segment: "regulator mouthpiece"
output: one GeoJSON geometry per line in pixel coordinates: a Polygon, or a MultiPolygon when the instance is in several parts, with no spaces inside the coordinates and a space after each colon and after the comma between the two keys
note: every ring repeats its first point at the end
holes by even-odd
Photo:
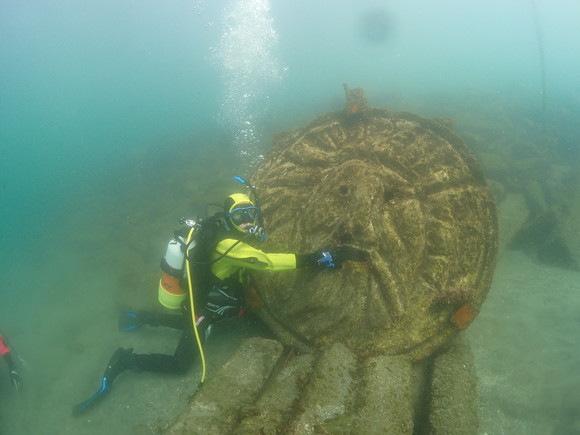
{"type": "Polygon", "coordinates": [[[255,237],[259,242],[263,242],[266,240],[267,236],[263,227],[257,225],[252,227],[248,230],[248,233],[255,237]]]}

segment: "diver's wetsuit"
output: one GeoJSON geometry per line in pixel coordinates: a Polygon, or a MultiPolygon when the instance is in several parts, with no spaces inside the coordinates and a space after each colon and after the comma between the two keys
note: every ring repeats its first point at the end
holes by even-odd
{"type": "MultiPolygon", "coordinates": [[[[224,203],[224,211],[204,220],[195,233],[196,246],[186,252],[190,268],[188,275],[193,279],[193,292],[197,329],[200,339],[204,339],[210,326],[217,321],[242,313],[243,301],[243,285],[246,269],[269,271],[290,270],[306,266],[323,269],[340,267],[340,247],[335,251],[322,249],[310,254],[289,254],[281,253],[267,254],[245,242],[247,236],[262,241],[265,237],[258,208],[245,194],[231,194],[224,203]]],[[[187,299],[182,306],[181,315],[148,312],[128,313],[129,325],[121,329],[132,330],[140,324],[148,324],[152,326],[166,326],[183,331],[179,343],[173,355],[159,354],[134,354],[131,349],[118,348],[110,360],[103,376],[100,389],[89,399],[74,406],[73,415],[84,411],[108,392],[115,378],[126,369],[170,373],[182,373],[188,370],[199,351],[187,299]]],[[[182,228],[182,234],[192,235],[193,228],[182,228]]],[[[174,278],[179,278],[182,271],[175,269],[176,274],[165,272],[174,278]]],[[[189,284],[180,287],[188,288],[189,284]]]]}
{"type": "MultiPolygon", "coordinates": [[[[190,368],[194,360],[197,351],[191,318],[189,311],[186,306],[183,306],[181,315],[175,314],[143,311],[137,313],[140,323],[152,326],[163,326],[175,329],[181,330],[182,332],[179,342],[173,355],[162,354],[158,353],[142,354],[131,354],[127,362],[128,368],[139,371],[143,370],[145,371],[165,373],[184,373],[190,368]]],[[[198,328],[202,329],[200,324],[198,328]]]]}
{"type": "MultiPolygon", "coordinates": [[[[173,355],[156,353],[144,354],[134,354],[131,349],[118,348],[114,353],[108,363],[103,376],[100,389],[91,397],[73,407],[73,415],[79,415],[89,408],[109,391],[116,377],[125,370],[180,374],[185,373],[191,366],[199,352],[193,327],[189,307],[189,300],[182,303],[181,314],[142,311],[135,313],[130,313],[129,320],[134,323],[131,327],[122,329],[130,330],[140,325],[161,326],[177,329],[182,331],[179,342],[173,355]]],[[[206,304],[199,310],[201,314],[197,319],[197,327],[200,339],[204,340],[207,331],[211,324],[218,320],[235,315],[241,311],[242,299],[234,297],[233,287],[223,282],[221,286],[214,286],[209,290],[206,300],[206,304]]],[[[235,288],[241,296],[242,286],[238,284],[235,288]]]]}
{"type": "MultiPolygon", "coordinates": [[[[201,270],[192,270],[192,275],[197,277],[195,288],[210,288],[204,292],[196,292],[195,302],[200,339],[204,339],[206,330],[215,322],[241,314],[243,306],[243,286],[242,282],[245,269],[274,271],[296,269],[298,257],[294,254],[268,254],[236,238],[227,237],[227,235],[212,247],[209,257],[213,261],[228,251],[226,255],[208,267],[210,273],[205,273],[201,270]]],[[[173,355],[155,353],[149,354],[135,354],[129,351],[119,363],[123,366],[120,370],[115,370],[116,375],[124,369],[178,374],[186,372],[191,366],[199,351],[194,334],[188,300],[182,306],[181,315],[156,312],[138,312],[137,316],[139,323],[154,326],[165,326],[183,331],[177,347],[173,355]]]]}
{"type": "MultiPolygon", "coordinates": [[[[182,304],[181,314],[177,314],[143,311],[136,313],[140,323],[155,327],[162,326],[182,330],[179,342],[173,355],[156,353],[144,354],[132,354],[128,355],[127,367],[132,370],[179,374],[184,373],[191,367],[199,351],[194,333],[188,300],[182,304]]],[[[242,289],[240,285],[236,290],[229,285],[213,285],[208,294],[205,303],[199,311],[202,315],[198,317],[197,324],[198,333],[203,344],[208,328],[216,321],[237,315],[242,312],[243,299],[241,293],[242,289]]]]}

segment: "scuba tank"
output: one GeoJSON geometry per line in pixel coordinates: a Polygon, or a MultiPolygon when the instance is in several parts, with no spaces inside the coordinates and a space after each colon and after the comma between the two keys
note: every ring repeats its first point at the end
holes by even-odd
{"type": "MultiPolygon", "coordinates": [[[[195,234],[202,226],[204,220],[210,220],[211,218],[194,221],[183,217],[178,221],[184,226],[180,231],[176,231],[173,238],[168,243],[165,255],[161,261],[161,268],[164,272],[160,280],[158,291],[158,301],[165,307],[171,309],[180,309],[183,302],[187,299],[188,293],[180,284],[187,281],[187,271],[185,265],[186,258],[197,243],[195,239],[198,234],[195,234]]],[[[254,198],[253,202],[260,211],[258,215],[258,225],[248,230],[248,236],[253,237],[263,243],[266,239],[260,206],[255,187],[241,177],[235,176],[235,180],[249,189],[254,198]]],[[[200,263],[208,266],[226,256],[229,252],[243,240],[243,238],[235,243],[219,257],[206,263],[200,263]]],[[[195,289],[191,288],[189,292],[193,295],[195,289]]]]}
{"type": "Polygon", "coordinates": [[[173,238],[169,242],[164,256],[161,261],[161,268],[163,272],[159,283],[158,294],[158,301],[165,307],[169,309],[180,309],[181,305],[187,298],[187,291],[182,288],[181,283],[184,278],[186,273],[185,266],[185,253],[196,246],[196,242],[193,237],[190,241],[188,245],[187,241],[188,233],[194,233],[199,224],[195,221],[181,218],[180,223],[185,225],[180,231],[176,231],[173,238]]]}
{"type": "Polygon", "coordinates": [[[204,383],[206,371],[206,367],[205,356],[202,343],[198,329],[198,325],[204,318],[202,315],[199,319],[195,314],[194,297],[194,290],[189,265],[189,260],[190,250],[196,247],[197,243],[196,239],[198,230],[202,228],[202,220],[195,221],[186,219],[182,217],[179,221],[184,227],[180,230],[175,232],[173,237],[168,243],[165,255],[161,261],[161,268],[163,272],[159,285],[158,292],[158,298],[160,303],[165,307],[169,309],[176,310],[181,309],[189,295],[189,306],[194,332],[202,363],[202,374],[199,386],[204,383]],[[181,287],[181,282],[186,282],[188,287],[188,292],[181,287]]]}

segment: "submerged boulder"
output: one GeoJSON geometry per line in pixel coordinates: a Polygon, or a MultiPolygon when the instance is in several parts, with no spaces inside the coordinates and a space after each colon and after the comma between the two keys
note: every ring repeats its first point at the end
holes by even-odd
{"type": "Polygon", "coordinates": [[[254,273],[255,287],[248,296],[259,315],[284,344],[306,351],[323,348],[339,341],[359,356],[407,354],[417,361],[429,355],[469,325],[478,312],[491,284],[498,244],[498,232],[495,202],[478,163],[463,141],[444,123],[409,113],[369,107],[355,112],[347,109],[326,114],[291,132],[277,137],[274,147],[254,174],[252,181],[258,188],[268,235],[265,250],[307,253],[326,246],[346,245],[367,251],[371,259],[365,263],[346,262],[340,271],[323,272],[302,270],[283,273],[254,273]]]}

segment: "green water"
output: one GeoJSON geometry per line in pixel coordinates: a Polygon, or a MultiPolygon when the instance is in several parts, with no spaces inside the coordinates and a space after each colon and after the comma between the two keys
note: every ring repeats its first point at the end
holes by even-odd
{"type": "MultiPolygon", "coordinates": [[[[257,157],[270,148],[274,134],[298,127],[316,115],[343,107],[342,82],[365,88],[370,105],[452,119],[456,131],[476,153],[498,196],[501,241],[496,278],[481,314],[466,333],[475,354],[479,380],[480,434],[580,434],[580,389],[578,335],[580,276],[578,271],[539,261],[539,236],[527,249],[511,250],[510,239],[537,207],[561,211],[559,232],[573,259],[580,262],[579,130],[578,61],[570,47],[578,46],[580,9],[574,2],[536,3],[542,30],[547,89],[541,87],[537,37],[530,2],[476,2],[468,8],[458,1],[393,3],[349,2],[216,1],[178,1],[167,4],[123,0],[89,4],[60,0],[53,2],[7,0],[0,4],[0,179],[2,231],[0,235],[0,326],[17,349],[24,390],[12,391],[4,366],[0,363],[0,434],[157,434],[182,410],[200,378],[199,366],[183,377],[131,372],[119,377],[110,396],[83,417],[71,418],[71,407],[96,392],[107,361],[117,346],[132,347],[138,352],[172,352],[178,338],[171,330],[147,329],[128,334],[117,331],[117,316],[122,309],[155,309],[160,259],[180,217],[202,215],[208,202],[219,202],[238,186],[231,177],[250,174],[257,157]]],[[[246,319],[221,323],[207,349],[210,376],[245,337],[258,332],[246,319]]]]}

